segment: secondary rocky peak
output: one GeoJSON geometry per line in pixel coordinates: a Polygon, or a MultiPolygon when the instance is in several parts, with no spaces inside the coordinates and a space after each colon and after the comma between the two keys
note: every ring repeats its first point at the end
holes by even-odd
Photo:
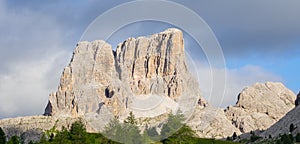
{"type": "Polygon", "coordinates": [[[266,129],[269,127],[281,118],[294,107],[294,102],[296,97],[294,93],[290,90],[285,87],[282,83],[272,82],[268,82],[264,84],[260,83],[257,83],[244,89],[238,96],[238,100],[235,106],[231,106],[226,109],[225,112],[228,118],[233,121],[234,125],[238,128],[243,132],[248,132],[260,129],[261,130],[266,129]]]}
{"type": "MultiPolygon", "coordinates": [[[[114,67],[115,63],[113,54],[111,46],[105,42],[101,40],[90,42],[86,42],[86,41],[78,43],[74,51],[70,64],[64,69],[62,74],[57,92],[50,94],[49,101],[45,111],[45,115],[67,115],[78,116],[86,114],[93,111],[91,110],[98,107],[98,99],[96,96],[97,94],[95,90],[100,86],[105,86],[109,85],[112,81],[112,77],[116,75],[114,67]]],[[[97,93],[104,93],[102,89],[97,93]]]]}

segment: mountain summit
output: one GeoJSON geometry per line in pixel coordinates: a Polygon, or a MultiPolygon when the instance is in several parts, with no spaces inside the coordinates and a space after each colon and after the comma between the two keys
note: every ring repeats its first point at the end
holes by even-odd
{"type": "Polygon", "coordinates": [[[137,117],[155,117],[166,113],[170,111],[174,112],[179,109],[185,113],[191,115],[198,101],[202,107],[208,105],[200,95],[199,85],[194,77],[189,73],[185,57],[183,35],[180,30],[172,28],[151,36],[147,37],[129,38],[118,45],[115,51],[112,49],[111,45],[101,40],[97,40],[92,42],[80,42],[74,50],[72,59],[69,65],[64,69],[57,92],[50,94],[49,102],[45,110],[45,115],[60,117],[82,117],[96,122],[99,117],[103,121],[94,125],[95,130],[101,129],[114,115],[121,119],[126,117],[131,110],[137,117]]]}

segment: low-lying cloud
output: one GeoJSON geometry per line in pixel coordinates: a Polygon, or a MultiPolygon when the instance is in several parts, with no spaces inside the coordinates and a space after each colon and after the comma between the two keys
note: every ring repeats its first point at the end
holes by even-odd
{"type": "Polygon", "coordinates": [[[224,69],[211,68],[206,65],[197,63],[199,67],[198,72],[199,82],[203,97],[211,104],[215,106],[224,108],[230,105],[234,105],[236,103],[238,94],[242,91],[245,87],[250,86],[258,82],[260,83],[264,83],[268,81],[282,81],[282,78],[279,76],[258,66],[252,65],[247,65],[239,68],[231,69],[226,69],[226,84],[224,87],[224,81],[217,79],[219,76],[224,75],[224,69]],[[212,96],[211,94],[211,90],[213,86],[216,90],[212,96]],[[223,90],[225,86],[225,92],[223,90]]]}
{"type": "Polygon", "coordinates": [[[54,91],[55,85],[58,85],[60,75],[65,58],[67,54],[64,52],[60,52],[62,53],[55,54],[48,57],[43,60],[39,61],[24,62],[13,65],[9,74],[4,74],[0,75],[0,82],[1,80],[0,89],[0,117],[10,117],[32,115],[36,115],[43,114],[43,111],[48,100],[48,94],[52,91],[54,91]]]}

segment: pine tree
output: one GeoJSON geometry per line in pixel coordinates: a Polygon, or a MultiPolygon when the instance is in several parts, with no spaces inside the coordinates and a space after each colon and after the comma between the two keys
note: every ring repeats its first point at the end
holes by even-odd
{"type": "Polygon", "coordinates": [[[234,141],[237,137],[237,135],[235,131],[232,136],[232,138],[234,141]]]}
{"type": "Polygon", "coordinates": [[[179,112],[181,111],[179,111],[175,114],[177,115],[169,114],[167,121],[167,123],[163,125],[161,132],[161,136],[164,137],[168,137],[175,133],[182,125],[183,127],[184,115],[179,112]]]}
{"type": "Polygon", "coordinates": [[[12,136],[8,142],[8,144],[19,144],[20,142],[20,138],[17,136],[12,136]]]}
{"type": "Polygon", "coordinates": [[[281,136],[281,139],[282,143],[287,144],[293,144],[292,140],[289,138],[291,137],[286,134],[285,134],[281,136]]]}
{"type": "Polygon", "coordinates": [[[81,122],[83,121],[78,121],[74,122],[71,126],[70,133],[70,137],[74,144],[82,144],[86,143],[86,129],[83,123],[81,122]]]}
{"type": "Polygon", "coordinates": [[[114,117],[105,127],[103,133],[104,135],[110,139],[117,141],[118,139],[118,135],[117,135],[121,130],[122,132],[122,126],[117,117],[114,117]]]}
{"type": "Polygon", "coordinates": [[[297,133],[296,138],[296,142],[300,142],[300,133],[297,133]]]}
{"type": "Polygon", "coordinates": [[[126,119],[125,121],[124,119],[124,123],[128,123],[133,125],[137,125],[137,122],[134,115],[132,111],[129,113],[129,115],[126,119]]]}
{"type": "Polygon", "coordinates": [[[70,136],[68,130],[63,126],[61,131],[57,132],[57,134],[55,136],[53,141],[54,143],[67,144],[71,143],[70,138],[70,136]]]}
{"type": "Polygon", "coordinates": [[[127,137],[123,140],[121,141],[127,144],[143,143],[143,139],[140,133],[141,133],[137,125],[137,120],[136,120],[134,115],[133,112],[130,112],[129,115],[124,122],[123,127],[122,125],[123,129],[124,135],[125,136],[127,137]]]}
{"type": "Polygon", "coordinates": [[[111,139],[115,141],[121,142],[127,144],[143,143],[143,139],[144,140],[140,133],[141,133],[137,125],[137,121],[135,118],[135,117],[132,112],[130,112],[128,117],[124,121],[124,123],[120,123],[117,117],[116,117],[109,122],[108,125],[105,126],[104,135],[111,139]]]}
{"type": "Polygon", "coordinates": [[[6,142],[6,137],[4,132],[2,128],[0,126],[0,144],[5,144],[6,142]]]}
{"type": "Polygon", "coordinates": [[[289,132],[292,133],[295,129],[295,127],[293,123],[291,125],[290,123],[289,132]]]}

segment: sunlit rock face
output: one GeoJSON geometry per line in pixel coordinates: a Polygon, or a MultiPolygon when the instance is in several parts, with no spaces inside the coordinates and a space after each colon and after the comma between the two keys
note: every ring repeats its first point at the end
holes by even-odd
{"type": "Polygon", "coordinates": [[[175,111],[179,109],[189,116],[192,113],[198,101],[201,101],[200,107],[204,108],[207,104],[205,100],[201,97],[198,83],[188,70],[185,56],[184,47],[183,35],[180,30],[172,28],[156,34],[147,37],[129,38],[118,45],[115,52],[109,44],[103,41],[99,40],[91,42],[80,42],[74,50],[72,59],[69,65],[64,69],[57,92],[50,94],[49,102],[45,110],[45,115],[60,117],[62,116],[69,117],[83,117],[95,121],[95,125],[105,125],[113,116],[117,116],[121,119],[127,116],[130,111],[133,111],[137,118],[142,117],[155,117],[171,111],[175,111]],[[98,119],[101,119],[101,124],[97,123],[98,119]]]}

